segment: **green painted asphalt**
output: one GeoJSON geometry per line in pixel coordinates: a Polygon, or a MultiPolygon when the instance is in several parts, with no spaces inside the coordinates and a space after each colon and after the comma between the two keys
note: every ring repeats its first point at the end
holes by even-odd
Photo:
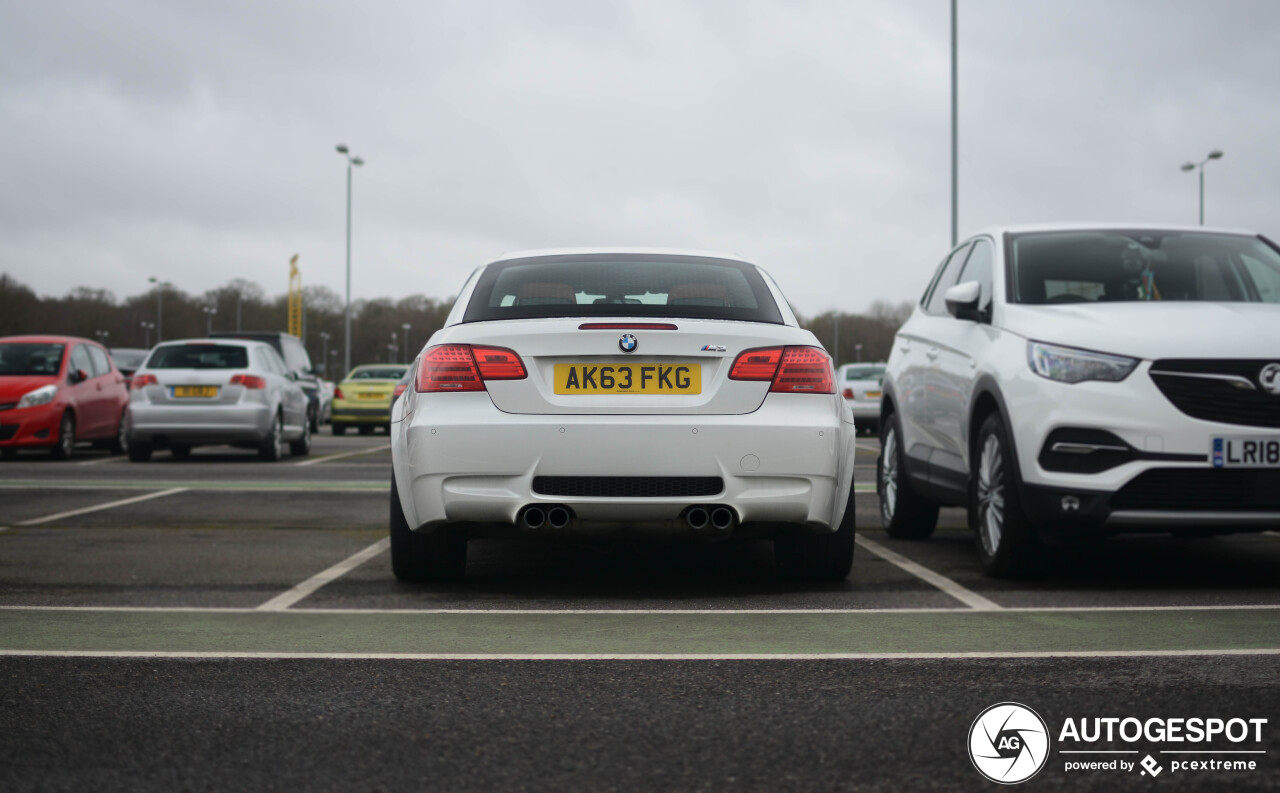
{"type": "Polygon", "coordinates": [[[619,655],[686,654],[698,655],[763,654],[1067,652],[1259,650],[1280,648],[1280,609],[1079,611],[740,613],[469,613],[166,611],[0,609],[0,651],[385,654],[615,654],[619,655]]]}

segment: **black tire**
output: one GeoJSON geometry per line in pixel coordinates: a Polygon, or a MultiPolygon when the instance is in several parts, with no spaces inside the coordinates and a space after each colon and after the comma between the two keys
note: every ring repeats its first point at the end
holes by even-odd
{"type": "Polygon", "coordinates": [[[69,459],[74,455],[76,422],[74,414],[69,410],[65,410],[60,421],[58,438],[50,453],[54,459],[63,460],[69,459]]]}
{"type": "Polygon", "coordinates": [[[122,412],[119,423],[116,436],[111,442],[109,446],[109,450],[111,454],[126,454],[128,450],[129,445],[126,420],[127,408],[122,412]]]}
{"type": "Polygon", "coordinates": [[[881,454],[877,460],[876,487],[879,499],[882,525],[888,535],[897,539],[926,539],[934,533],[938,522],[939,505],[919,496],[912,488],[904,467],[905,451],[902,447],[900,420],[893,412],[881,424],[881,454]]]}
{"type": "Polygon", "coordinates": [[[192,449],[191,445],[181,444],[173,444],[169,450],[172,456],[177,459],[187,459],[191,456],[192,449]]]}
{"type": "Polygon", "coordinates": [[[1000,415],[993,413],[984,420],[977,434],[972,461],[969,495],[969,525],[974,530],[977,549],[986,574],[995,577],[1021,577],[1039,573],[1043,559],[1042,546],[1038,535],[1022,508],[1019,497],[1020,479],[1017,463],[1000,415]]]}
{"type": "Polygon", "coordinates": [[[372,435],[375,429],[373,425],[364,424],[358,426],[358,433],[363,436],[372,435]]]}
{"type": "Polygon", "coordinates": [[[145,462],[150,460],[154,449],[151,443],[134,441],[130,443],[127,450],[128,457],[131,462],[145,462]]]}
{"type": "Polygon", "coordinates": [[[259,456],[263,461],[272,462],[279,462],[283,457],[283,424],[281,416],[277,412],[267,437],[259,447],[259,456]]]}
{"type": "Polygon", "coordinates": [[[855,545],[856,522],[855,493],[851,482],[847,503],[841,523],[836,532],[828,534],[814,534],[792,533],[776,537],[774,541],[775,567],[779,577],[792,580],[809,581],[840,581],[846,579],[852,567],[855,545]]]}
{"type": "Polygon", "coordinates": [[[336,422],[331,423],[331,431],[334,436],[340,436],[344,435],[347,429],[347,425],[336,422]]]}
{"type": "Polygon", "coordinates": [[[305,456],[309,455],[312,444],[312,435],[314,428],[311,423],[304,423],[303,428],[303,434],[301,438],[295,441],[291,441],[289,445],[291,454],[297,456],[305,456]]]}
{"type": "Polygon", "coordinates": [[[393,474],[390,497],[390,546],[393,575],[402,582],[416,583],[458,581],[465,576],[467,545],[466,537],[449,528],[443,528],[429,534],[414,532],[410,530],[402,508],[397,486],[393,474]]]}

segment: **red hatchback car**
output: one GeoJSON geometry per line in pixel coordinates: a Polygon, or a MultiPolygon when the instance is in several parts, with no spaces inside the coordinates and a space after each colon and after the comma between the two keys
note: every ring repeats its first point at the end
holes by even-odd
{"type": "Polygon", "coordinates": [[[129,398],[125,379],[115,366],[105,348],[93,341],[83,338],[41,335],[0,337],[0,451],[9,456],[21,449],[49,448],[55,457],[64,459],[72,455],[75,443],[79,441],[96,441],[118,453],[124,452],[125,439],[121,429],[129,398]]]}

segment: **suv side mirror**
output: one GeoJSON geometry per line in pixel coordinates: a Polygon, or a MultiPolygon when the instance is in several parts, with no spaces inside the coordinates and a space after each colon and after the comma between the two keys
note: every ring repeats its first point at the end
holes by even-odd
{"type": "Polygon", "coordinates": [[[949,312],[958,319],[976,321],[980,322],[985,320],[984,312],[978,308],[978,302],[981,296],[981,284],[975,280],[949,287],[944,294],[945,303],[949,312]]]}

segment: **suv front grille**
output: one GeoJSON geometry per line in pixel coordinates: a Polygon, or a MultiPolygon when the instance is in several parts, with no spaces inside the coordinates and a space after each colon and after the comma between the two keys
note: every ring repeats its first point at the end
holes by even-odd
{"type": "Polygon", "coordinates": [[[1149,470],[1134,478],[1116,493],[1111,500],[1111,507],[1116,510],[1172,511],[1219,511],[1226,512],[1280,510],[1280,470],[1260,469],[1207,469],[1159,468],[1149,470]]]}
{"type": "Polygon", "coordinates": [[[711,496],[720,494],[724,488],[723,480],[719,477],[610,477],[588,476],[538,476],[533,479],[533,492],[546,496],[608,498],[665,498],[711,496]]]}
{"type": "Polygon", "coordinates": [[[1151,365],[1150,377],[1163,394],[1183,413],[1198,419],[1236,425],[1262,427],[1280,427],[1280,397],[1262,390],[1258,375],[1270,360],[1158,360],[1151,365]]]}

